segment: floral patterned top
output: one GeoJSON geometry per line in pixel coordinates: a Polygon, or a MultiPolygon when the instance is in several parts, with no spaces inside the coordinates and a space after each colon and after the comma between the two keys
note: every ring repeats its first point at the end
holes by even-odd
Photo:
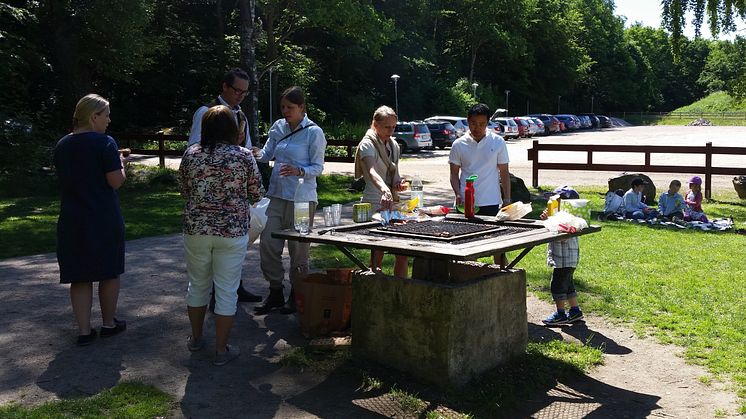
{"type": "Polygon", "coordinates": [[[260,172],[250,150],[237,145],[217,144],[211,153],[203,149],[199,143],[188,147],[183,156],[179,169],[179,181],[181,193],[186,200],[184,215],[183,233],[190,235],[209,235],[225,237],[240,237],[248,234],[250,214],[249,209],[251,204],[260,200],[265,193],[260,172]]]}

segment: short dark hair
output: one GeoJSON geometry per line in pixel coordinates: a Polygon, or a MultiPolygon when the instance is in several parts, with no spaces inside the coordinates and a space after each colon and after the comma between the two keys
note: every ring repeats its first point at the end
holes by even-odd
{"type": "Polygon", "coordinates": [[[298,86],[293,86],[286,89],[281,95],[280,100],[285,99],[294,104],[300,106],[305,106],[305,96],[302,88],[298,86]]]}
{"type": "Polygon", "coordinates": [[[227,107],[223,105],[218,105],[208,109],[202,118],[201,135],[200,143],[203,149],[207,149],[210,153],[218,143],[231,144],[235,144],[239,134],[237,125],[232,111],[227,107]]]}
{"type": "Polygon", "coordinates": [[[678,180],[672,180],[670,183],[669,187],[674,187],[672,186],[680,187],[682,186],[680,181],[678,180]]]}
{"type": "Polygon", "coordinates": [[[467,119],[473,116],[478,116],[483,115],[489,118],[492,114],[489,108],[486,104],[482,103],[478,103],[470,107],[467,114],[467,119]]]}
{"type": "Polygon", "coordinates": [[[646,184],[648,182],[646,182],[641,178],[636,178],[631,181],[631,187],[635,187],[646,184]]]}
{"type": "MultiPolygon", "coordinates": [[[[249,77],[247,73],[242,69],[238,68],[234,68],[225,73],[223,77],[222,83],[230,86],[232,86],[236,78],[240,78],[249,81],[249,77]]],[[[221,83],[221,89],[222,85],[221,83]]]]}

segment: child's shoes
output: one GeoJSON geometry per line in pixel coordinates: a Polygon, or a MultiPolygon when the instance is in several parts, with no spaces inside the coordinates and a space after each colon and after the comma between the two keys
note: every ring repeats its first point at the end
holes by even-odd
{"type": "Polygon", "coordinates": [[[547,326],[556,326],[568,324],[568,317],[564,311],[557,311],[547,318],[541,321],[547,326]]]}
{"type": "Polygon", "coordinates": [[[579,307],[571,307],[567,316],[568,323],[573,323],[580,320],[584,318],[583,312],[581,311],[579,307]]]}

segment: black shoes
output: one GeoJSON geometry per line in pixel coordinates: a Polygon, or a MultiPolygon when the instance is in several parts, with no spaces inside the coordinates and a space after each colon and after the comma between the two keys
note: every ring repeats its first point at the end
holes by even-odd
{"type": "Polygon", "coordinates": [[[284,294],[283,296],[282,288],[270,288],[270,292],[266,299],[264,300],[263,304],[254,308],[254,312],[259,315],[263,315],[269,313],[272,309],[282,307],[285,305],[284,294]]]}
{"type": "Polygon", "coordinates": [[[77,345],[80,346],[87,346],[93,343],[97,335],[97,334],[96,330],[92,329],[91,329],[89,334],[85,335],[79,335],[77,339],[77,345]]]}
{"type": "Polygon", "coordinates": [[[101,338],[111,337],[121,333],[126,330],[126,321],[122,320],[118,320],[114,317],[114,327],[101,327],[100,334],[101,338]]]}
{"type": "Polygon", "coordinates": [[[262,297],[249,292],[244,289],[241,281],[237,290],[238,300],[240,302],[262,302],[262,297]]]}
{"type": "Polygon", "coordinates": [[[284,305],[280,310],[281,315],[282,314],[292,314],[296,312],[297,311],[294,296],[294,289],[291,288],[291,291],[289,296],[288,299],[284,305]]]}

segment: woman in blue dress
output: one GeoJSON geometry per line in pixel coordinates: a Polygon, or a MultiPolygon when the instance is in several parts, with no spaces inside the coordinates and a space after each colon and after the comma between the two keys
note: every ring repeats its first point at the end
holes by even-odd
{"type": "Polygon", "coordinates": [[[114,140],[105,133],[110,120],[109,102],[98,95],[88,94],[77,103],[73,117],[73,132],[60,139],[54,150],[54,161],[61,188],[61,203],[57,229],[57,255],[60,271],[60,283],[70,284],[71,303],[79,331],[77,344],[83,346],[93,342],[97,334],[90,324],[94,282],[98,282],[98,292],[103,322],[100,332],[101,337],[109,337],[120,333],[126,329],[126,322],[115,318],[120,286],[119,275],[124,272],[124,224],[116,191],[125,181],[124,160],[114,140]]]}

